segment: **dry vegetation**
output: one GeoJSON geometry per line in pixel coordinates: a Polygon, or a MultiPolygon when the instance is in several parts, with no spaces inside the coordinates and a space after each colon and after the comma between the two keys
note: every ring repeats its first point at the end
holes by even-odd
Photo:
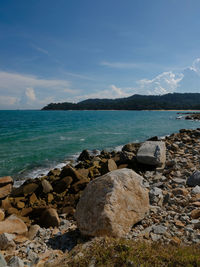
{"type": "Polygon", "coordinates": [[[192,266],[200,266],[200,246],[195,245],[193,246],[176,246],[171,244],[164,246],[158,243],[137,242],[137,243],[132,240],[116,239],[104,238],[91,243],[87,246],[80,245],[73,250],[68,254],[67,254],[58,262],[57,267],[65,266],[76,267],[74,266],[82,267],[91,266],[89,267],[102,266],[117,267],[128,266],[133,267],[140,266],[144,267],[149,266],[185,266],[183,267],[192,266]]]}

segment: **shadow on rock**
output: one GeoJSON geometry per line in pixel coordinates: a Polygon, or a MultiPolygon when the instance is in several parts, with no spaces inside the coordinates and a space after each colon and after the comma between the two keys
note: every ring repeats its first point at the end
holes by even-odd
{"type": "Polygon", "coordinates": [[[72,250],[78,243],[82,243],[82,242],[86,241],[87,238],[85,238],[80,234],[79,230],[76,229],[68,232],[62,235],[63,234],[59,233],[55,236],[49,239],[47,245],[53,249],[57,250],[61,250],[64,252],[72,250]]]}

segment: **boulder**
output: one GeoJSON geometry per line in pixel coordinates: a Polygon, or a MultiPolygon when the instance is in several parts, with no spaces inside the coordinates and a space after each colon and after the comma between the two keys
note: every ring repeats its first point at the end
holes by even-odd
{"type": "Polygon", "coordinates": [[[60,224],[60,220],[56,210],[52,208],[46,208],[42,213],[42,214],[40,218],[40,225],[45,227],[47,228],[51,226],[54,227],[56,226],[57,228],[60,224]]]}
{"type": "Polygon", "coordinates": [[[133,225],[143,219],[149,210],[149,202],[148,191],[142,186],[142,177],[130,169],[121,169],[110,172],[105,175],[95,179],[88,184],[79,201],[76,210],[75,217],[76,217],[78,226],[82,234],[92,236],[106,236],[121,237],[128,233],[133,225]]]}
{"type": "Polygon", "coordinates": [[[12,184],[8,184],[2,187],[0,187],[0,199],[4,199],[5,198],[9,195],[10,195],[10,194],[12,190],[12,184]]]}
{"type": "Polygon", "coordinates": [[[158,166],[159,167],[164,166],[166,159],[166,147],[164,142],[160,141],[145,141],[140,147],[137,154],[137,159],[140,163],[149,165],[158,166]]]}
{"type": "Polygon", "coordinates": [[[24,263],[19,257],[15,256],[11,257],[8,263],[9,267],[24,267],[24,263]]]}
{"type": "Polygon", "coordinates": [[[198,185],[200,186],[200,171],[196,171],[187,179],[186,184],[191,187],[194,187],[198,185]]]}
{"type": "Polygon", "coordinates": [[[105,174],[109,172],[113,171],[117,169],[117,166],[114,160],[113,159],[109,159],[107,160],[106,161],[106,162],[102,164],[101,173],[101,174],[105,174]]]}
{"type": "Polygon", "coordinates": [[[68,176],[73,177],[71,178],[75,181],[77,181],[82,179],[82,176],[72,167],[70,165],[66,165],[62,170],[60,176],[60,178],[63,178],[68,176]]]}
{"type": "Polygon", "coordinates": [[[140,145],[139,143],[129,143],[125,145],[124,145],[122,149],[122,151],[124,151],[131,152],[136,154],[140,145]]]}
{"type": "Polygon", "coordinates": [[[27,228],[26,224],[19,218],[15,215],[11,215],[5,220],[1,222],[0,223],[0,233],[9,233],[13,234],[14,233],[18,234],[22,234],[26,233],[28,229],[27,228]]]}
{"type": "Polygon", "coordinates": [[[43,192],[45,193],[48,193],[52,191],[53,191],[53,189],[50,183],[45,179],[43,180],[42,181],[43,192]]]}
{"type": "Polygon", "coordinates": [[[68,176],[61,179],[62,180],[57,181],[54,187],[54,192],[58,193],[62,193],[63,192],[69,187],[73,180],[72,177],[68,176]]]}
{"type": "Polygon", "coordinates": [[[91,158],[89,153],[88,150],[83,150],[79,156],[78,159],[78,161],[81,161],[90,160],[91,158]]]}
{"type": "Polygon", "coordinates": [[[14,241],[13,240],[15,237],[15,235],[6,233],[2,233],[1,235],[0,233],[0,248],[1,250],[5,250],[10,247],[14,248],[16,246],[14,241]]]}
{"type": "Polygon", "coordinates": [[[3,176],[5,177],[0,177],[0,187],[1,187],[5,186],[9,184],[13,184],[13,180],[12,177],[8,176],[3,176]]]}

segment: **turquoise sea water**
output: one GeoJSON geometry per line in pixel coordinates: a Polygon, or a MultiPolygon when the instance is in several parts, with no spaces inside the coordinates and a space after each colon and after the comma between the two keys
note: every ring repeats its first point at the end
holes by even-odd
{"type": "Polygon", "coordinates": [[[84,149],[113,149],[129,142],[133,142],[142,141],[154,135],[162,136],[176,132],[182,128],[195,128],[200,127],[200,123],[191,121],[180,120],[176,120],[177,112],[173,111],[0,111],[0,176],[11,175],[14,177],[33,177],[44,172],[60,163],[66,162],[67,160],[75,157],[84,149]]]}

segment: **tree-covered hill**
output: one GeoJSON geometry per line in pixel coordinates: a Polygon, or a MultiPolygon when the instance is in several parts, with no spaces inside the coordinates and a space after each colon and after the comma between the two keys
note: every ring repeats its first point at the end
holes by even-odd
{"type": "Polygon", "coordinates": [[[46,106],[41,110],[153,110],[159,110],[164,109],[168,110],[175,109],[179,110],[184,109],[200,110],[200,93],[171,93],[173,94],[157,95],[134,95],[126,98],[110,99],[88,99],[75,104],[76,103],[63,102],[65,103],[51,103],[46,106]]]}

